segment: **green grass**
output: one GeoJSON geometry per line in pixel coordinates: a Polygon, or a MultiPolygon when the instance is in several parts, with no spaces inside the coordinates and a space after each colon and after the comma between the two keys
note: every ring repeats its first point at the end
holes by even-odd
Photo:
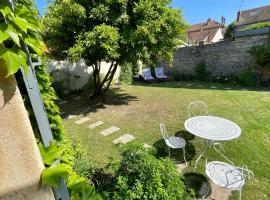
{"type": "MultiPolygon", "coordinates": [[[[224,90],[225,86],[214,84],[211,85],[219,86],[219,89],[209,89],[210,84],[203,83],[204,87],[197,87],[201,83],[193,83],[193,86],[187,87],[185,82],[173,82],[171,83],[161,83],[141,85],[124,86],[120,89],[115,89],[113,93],[107,98],[103,105],[96,109],[90,108],[87,100],[87,96],[81,100],[68,100],[68,104],[62,106],[62,110],[67,114],[87,115],[91,117],[90,121],[82,125],[77,125],[73,122],[80,118],[78,117],[69,120],[65,120],[64,125],[68,134],[75,143],[80,143],[85,150],[87,150],[93,160],[101,166],[105,165],[111,157],[119,158],[119,147],[113,145],[112,141],[118,137],[126,133],[133,134],[136,138],[136,142],[145,143],[153,145],[162,139],[159,129],[160,122],[165,123],[168,128],[169,134],[173,135],[178,132],[185,130],[183,125],[188,116],[187,111],[187,107],[189,103],[196,100],[200,100],[206,102],[209,108],[210,114],[230,119],[236,123],[241,127],[242,131],[241,137],[234,141],[222,143],[226,154],[238,166],[245,164],[255,173],[255,178],[244,187],[242,199],[270,199],[270,102],[270,92],[264,92],[253,90],[243,91],[236,87],[231,90],[224,90]],[[111,136],[105,137],[99,134],[100,131],[111,126],[116,126],[122,129],[111,136]],[[87,128],[88,125],[99,120],[104,121],[105,124],[93,130],[87,128]]],[[[210,150],[207,154],[208,160],[223,160],[216,153],[210,150]]],[[[198,155],[197,151],[195,156],[190,163],[187,171],[196,171],[193,167],[194,161],[198,155]]],[[[203,174],[204,166],[204,161],[200,160],[197,171],[203,174]]],[[[200,146],[197,142],[190,141],[195,147],[196,151],[200,150],[200,146]]],[[[236,199],[235,194],[231,199],[236,199]]]]}

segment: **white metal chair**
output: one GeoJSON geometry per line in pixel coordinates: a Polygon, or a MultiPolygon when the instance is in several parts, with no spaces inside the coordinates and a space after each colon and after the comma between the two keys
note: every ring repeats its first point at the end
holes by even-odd
{"type": "Polygon", "coordinates": [[[239,191],[239,199],[241,200],[241,192],[244,185],[247,180],[249,180],[254,177],[254,173],[248,169],[245,165],[241,167],[236,167],[232,164],[224,163],[226,162],[215,161],[208,163],[207,164],[207,159],[206,162],[205,173],[213,183],[219,186],[227,189],[239,191]]]}
{"type": "Polygon", "coordinates": [[[160,79],[167,79],[167,77],[164,73],[163,67],[158,67],[156,68],[155,69],[155,73],[157,78],[160,79]]]}
{"type": "Polygon", "coordinates": [[[165,142],[168,148],[169,154],[169,158],[170,156],[170,148],[175,149],[181,149],[179,148],[183,149],[183,154],[184,160],[187,166],[187,163],[185,155],[186,154],[185,150],[186,142],[183,138],[179,137],[170,137],[168,136],[166,128],[164,124],[160,124],[160,129],[165,142]]]}
{"type": "Polygon", "coordinates": [[[154,79],[151,74],[151,69],[149,68],[145,69],[144,68],[142,75],[142,76],[145,81],[149,81],[154,80],[154,79]]]}
{"type": "Polygon", "coordinates": [[[201,116],[208,115],[208,110],[207,106],[204,102],[200,101],[195,101],[191,103],[190,103],[188,107],[188,111],[189,117],[201,116]]]}

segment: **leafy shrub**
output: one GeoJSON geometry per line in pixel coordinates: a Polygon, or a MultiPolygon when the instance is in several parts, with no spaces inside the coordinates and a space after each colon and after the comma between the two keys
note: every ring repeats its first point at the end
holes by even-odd
{"type": "Polygon", "coordinates": [[[262,29],[268,27],[270,27],[270,22],[261,22],[259,23],[253,24],[246,27],[240,30],[241,32],[245,31],[256,30],[262,29]]]}
{"type": "Polygon", "coordinates": [[[133,75],[131,64],[123,64],[125,65],[121,66],[120,76],[119,79],[121,82],[128,83],[128,84],[132,83],[132,79],[133,75]]]}
{"type": "Polygon", "coordinates": [[[269,43],[262,45],[253,46],[250,51],[250,53],[255,59],[256,64],[263,68],[270,68],[270,41],[269,43]]]}
{"type": "Polygon", "coordinates": [[[55,81],[52,83],[52,87],[53,87],[58,97],[62,98],[66,96],[67,94],[67,89],[65,85],[64,80],[58,80],[60,81],[55,81]]]}
{"type": "Polygon", "coordinates": [[[238,77],[232,74],[220,74],[220,75],[213,77],[213,81],[215,82],[222,83],[228,83],[232,85],[236,85],[237,84],[239,79],[238,78],[238,77]]]}
{"type": "Polygon", "coordinates": [[[244,71],[246,72],[241,73],[239,77],[239,81],[241,85],[246,86],[255,86],[256,84],[256,82],[254,77],[251,71],[244,71]]]}
{"type": "Polygon", "coordinates": [[[88,179],[89,180],[91,180],[96,170],[96,166],[91,160],[87,154],[79,148],[76,148],[77,151],[75,156],[73,170],[79,175],[88,179]]]}
{"type": "Polygon", "coordinates": [[[116,173],[117,178],[117,182],[115,187],[115,191],[113,195],[113,199],[122,200],[130,199],[128,200],[136,199],[140,200],[147,199],[165,199],[163,200],[183,199],[187,196],[184,184],[180,176],[176,170],[174,163],[168,159],[164,159],[160,160],[155,157],[155,150],[146,150],[144,147],[136,145],[129,145],[122,153],[123,158],[120,163],[119,168],[116,173]]]}
{"type": "Polygon", "coordinates": [[[190,81],[195,80],[196,77],[194,75],[190,74],[184,74],[177,71],[173,71],[169,74],[169,78],[172,77],[170,78],[174,81],[190,81]]]}
{"type": "Polygon", "coordinates": [[[236,22],[231,23],[229,26],[228,26],[226,31],[224,35],[224,38],[233,38],[234,37],[234,33],[236,28],[236,22]]]}
{"type": "Polygon", "coordinates": [[[207,75],[206,66],[205,62],[201,62],[197,64],[195,68],[196,78],[201,81],[203,81],[207,80],[207,75]]]}

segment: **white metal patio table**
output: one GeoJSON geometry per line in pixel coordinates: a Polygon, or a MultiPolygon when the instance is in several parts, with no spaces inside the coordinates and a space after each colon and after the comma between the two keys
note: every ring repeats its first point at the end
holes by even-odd
{"type": "Polygon", "coordinates": [[[184,125],[186,130],[192,134],[203,139],[204,139],[204,145],[201,153],[195,163],[195,169],[196,167],[198,162],[205,153],[207,149],[211,148],[212,147],[220,154],[226,159],[232,163],[224,154],[219,151],[216,147],[218,145],[222,148],[220,143],[217,142],[224,141],[228,141],[233,140],[237,138],[241,135],[241,129],[238,125],[231,121],[220,117],[212,116],[197,116],[195,117],[189,118],[189,119],[185,121],[184,125]]]}

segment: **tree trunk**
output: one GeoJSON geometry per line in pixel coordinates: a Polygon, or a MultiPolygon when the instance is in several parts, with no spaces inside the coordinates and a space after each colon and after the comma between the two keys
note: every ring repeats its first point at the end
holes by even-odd
{"type": "Polygon", "coordinates": [[[118,65],[117,63],[113,61],[110,66],[110,67],[102,81],[100,78],[100,74],[101,62],[97,63],[98,64],[93,65],[93,69],[94,87],[94,92],[91,94],[90,99],[94,99],[94,98],[103,96],[106,93],[110,86],[115,74],[117,70],[118,65]]]}

